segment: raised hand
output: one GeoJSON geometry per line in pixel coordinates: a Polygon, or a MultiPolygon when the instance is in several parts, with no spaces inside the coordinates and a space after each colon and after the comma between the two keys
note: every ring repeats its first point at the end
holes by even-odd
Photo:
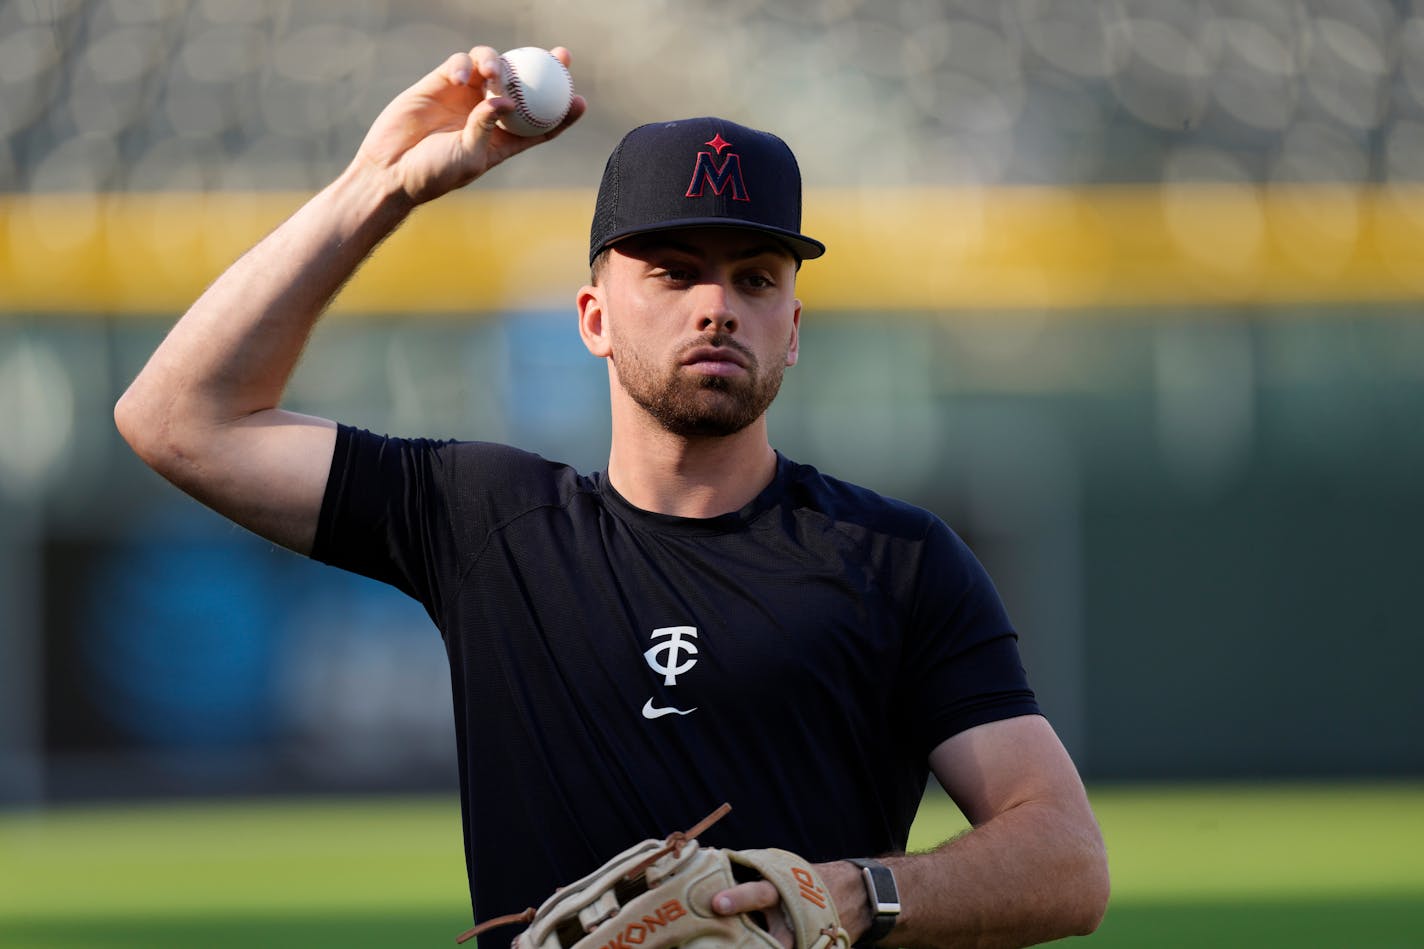
{"type": "MultiPolygon", "coordinates": [[[[563,123],[541,136],[519,137],[496,126],[499,117],[513,111],[516,104],[508,97],[485,98],[487,82],[499,77],[499,53],[489,46],[477,46],[468,53],[453,54],[440,66],[396,97],[377,117],[359,149],[354,164],[362,171],[387,178],[387,187],[403,193],[413,205],[426,202],[465,185],[515,154],[556,137],[584,113],[587,102],[577,94],[563,123]]],[[[568,50],[557,46],[550,51],[567,67],[571,62],[568,50]]]]}

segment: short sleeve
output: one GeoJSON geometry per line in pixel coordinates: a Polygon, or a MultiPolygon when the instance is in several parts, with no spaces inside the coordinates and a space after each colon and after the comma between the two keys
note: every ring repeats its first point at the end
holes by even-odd
{"type": "Polygon", "coordinates": [[[378,436],[362,430],[340,426],[312,553],[313,559],[391,584],[424,604],[437,620],[441,584],[440,565],[454,562],[455,539],[450,531],[442,451],[452,443],[378,436]]]}
{"type": "Polygon", "coordinates": [[[926,754],[947,738],[978,725],[1040,711],[1019,656],[1016,633],[992,581],[973,553],[951,529],[935,518],[922,544],[903,666],[908,717],[921,750],[926,754]]]}

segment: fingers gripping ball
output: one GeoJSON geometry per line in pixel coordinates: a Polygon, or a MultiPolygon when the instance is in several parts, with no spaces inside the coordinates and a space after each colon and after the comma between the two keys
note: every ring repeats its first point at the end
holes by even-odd
{"type": "Polygon", "coordinates": [[[556,891],[537,911],[487,921],[459,937],[460,942],[490,927],[521,921],[529,927],[514,940],[513,949],[651,949],[780,949],[780,943],[750,915],[719,916],[711,909],[713,895],[750,878],[770,881],[780,896],[781,908],[795,936],[796,949],[849,949],[849,935],[841,926],[827,887],[809,862],[793,853],[773,849],[738,851],[700,847],[695,837],[731,809],[725,804],[696,827],[663,840],[647,840],[624,851],[586,877],[556,891]]]}
{"type": "Polygon", "coordinates": [[[501,117],[497,124],[508,132],[524,137],[540,135],[558,126],[567,115],[573,100],[573,83],[567,68],[547,50],[536,47],[523,47],[508,51],[500,56],[500,77],[490,82],[486,92],[486,98],[501,96],[512,99],[516,106],[514,111],[501,117]]]}

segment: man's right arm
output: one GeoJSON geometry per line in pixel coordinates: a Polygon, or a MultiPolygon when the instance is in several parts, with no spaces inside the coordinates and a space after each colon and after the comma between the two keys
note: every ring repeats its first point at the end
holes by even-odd
{"type": "MultiPolygon", "coordinates": [[[[218,512],[264,537],[304,554],[311,552],[335,442],[335,423],[280,409],[281,397],[319,315],[370,252],[419,205],[465,185],[510,156],[553,137],[581,114],[585,104],[578,97],[563,125],[542,137],[518,138],[495,127],[495,119],[514,108],[511,99],[484,99],[484,80],[498,76],[497,52],[478,46],[468,54],[457,54],[392,101],[375,121],[352,164],[339,177],[221,275],[178,322],[119,401],[114,414],[119,431],[138,455],[165,478],[218,512]]],[[[555,51],[567,63],[567,51],[555,51]]]]}

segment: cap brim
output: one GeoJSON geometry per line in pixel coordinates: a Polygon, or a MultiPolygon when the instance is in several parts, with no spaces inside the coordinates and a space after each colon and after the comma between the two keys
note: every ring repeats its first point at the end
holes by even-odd
{"type": "Polygon", "coordinates": [[[826,249],[824,244],[794,231],[758,223],[721,217],[694,217],[659,222],[655,225],[627,227],[609,234],[591,257],[595,257],[605,249],[633,236],[677,229],[708,227],[755,231],[772,235],[784,243],[800,261],[822,257],[826,249]]]}

